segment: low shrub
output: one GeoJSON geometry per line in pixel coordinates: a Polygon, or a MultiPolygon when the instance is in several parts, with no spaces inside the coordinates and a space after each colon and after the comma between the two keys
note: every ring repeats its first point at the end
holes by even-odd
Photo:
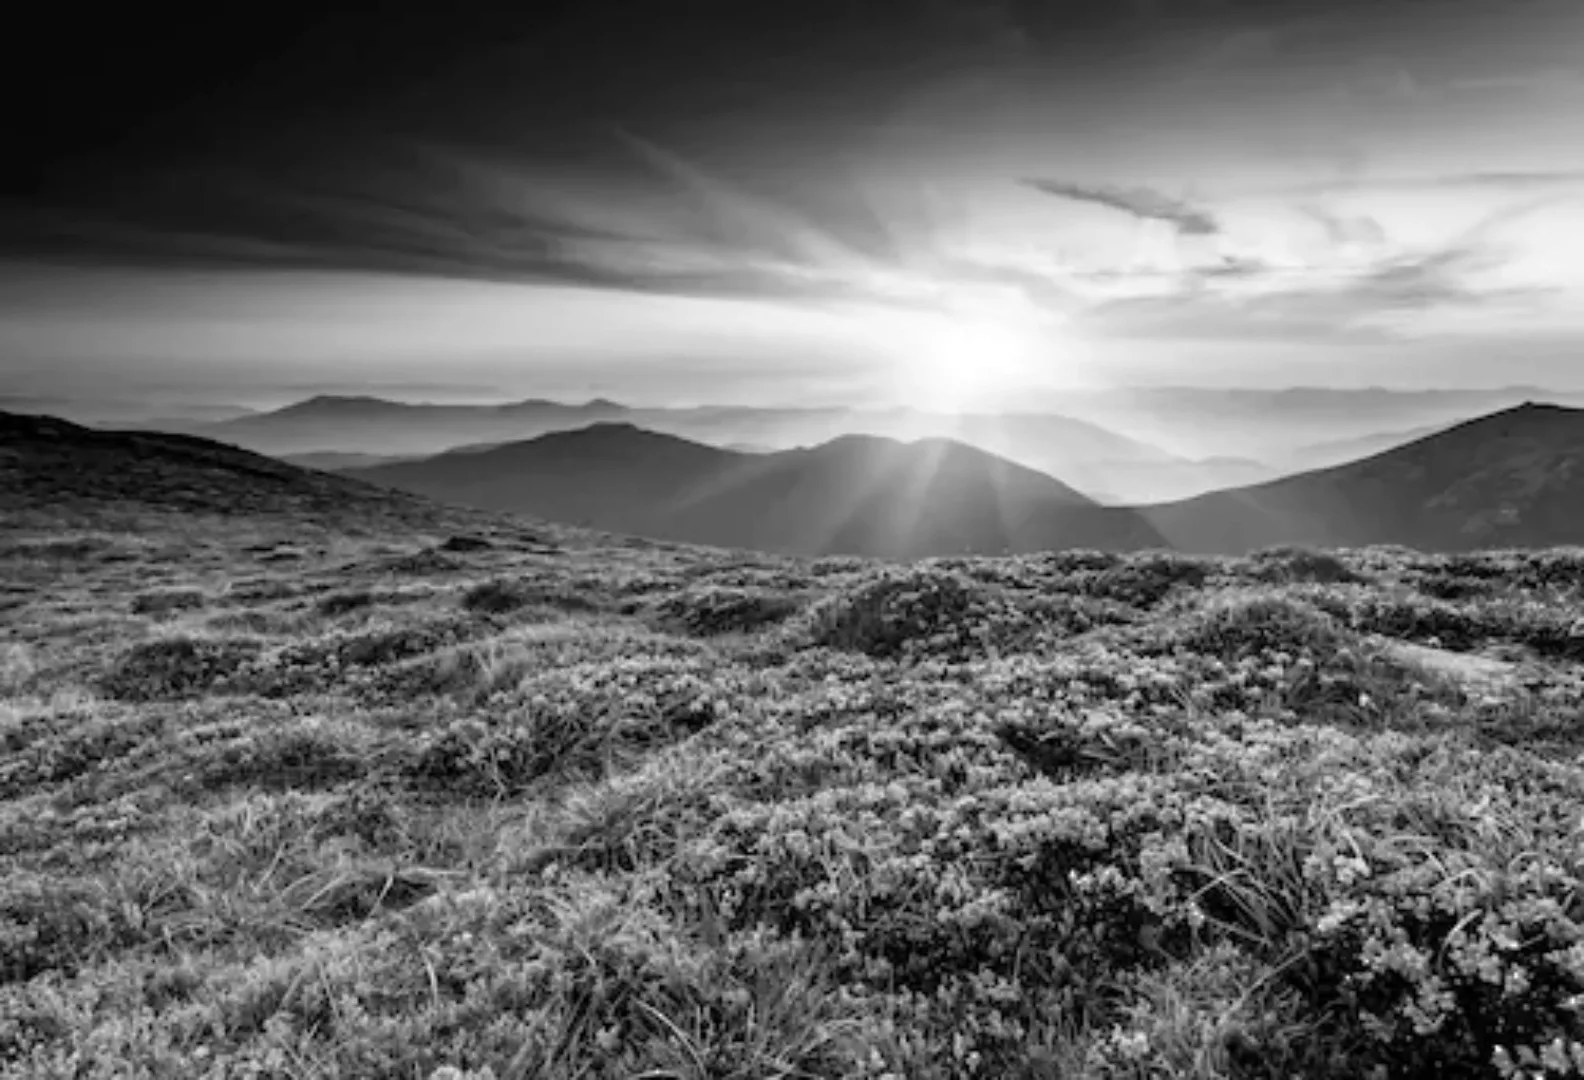
{"type": "Polygon", "coordinates": [[[120,910],[103,888],[91,882],[59,878],[10,870],[0,881],[0,985],[27,981],[44,972],[55,971],[68,976],[126,940],[129,929],[120,910]]]}
{"type": "Polygon", "coordinates": [[[31,649],[24,645],[15,643],[8,643],[0,647],[0,694],[10,694],[19,693],[28,683],[36,671],[37,666],[31,649]]]}
{"type": "Polygon", "coordinates": [[[330,593],[320,598],[315,604],[315,610],[320,614],[327,617],[335,617],[372,606],[375,599],[373,594],[367,590],[356,590],[330,593]]]}
{"type": "Polygon", "coordinates": [[[1295,546],[1282,546],[1262,550],[1253,554],[1238,568],[1247,576],[1259,581],[1277,584],[1309,583],[1314,584],[1355,584],[1367,579],[1355,571],[1337,555],[1330,552],[1295,546]]]}
{"type": "Polygon", "coordinates": [[[806,613],[806,636],[812,644],[889,660],[917,654],[963,656],[982,652],[995,606],[988,593],[960,576],[927,568],[913,568],[890,572],[821,601],[806,613]]]}
{"type": "Polygon", "coordinates": [[[223,687],[261,652],[261,643],[250,639],[213,638],[177,636],[140,643],[121,655],[101,681],[100,687],[107,696],[124,701],[176,700],[198,696],[223,687]]]}
{"type": "Polygon", "coordinates": [[[238,786],[270,791],[316,789],[330,787],[362,776],[369,765],[356,748],[333,733],[315,725],[291,725],[266,728],[208,748],[192,767],[194,776],[207,790],[238,786]]]}
{"type": "Polygon", "coordinates": [[[406,576],[417,576],[440,575],[459,572],[465,569],[463,564],[436,549],[430,548],[411,553],[390,557],[377,564],[375,569],[385,573],[406,576]]]}
{"type": "Polygon", "coordinates": [[[751,633],[783,622],[800,610],[804,599],[795,595],[759,590],[715,586],[689,589],[667,597],[656,606],[658,621],[664,628],[675,628],[685,633],[703,637],[737,633],[751,633]]]}
{"type": "Polygon", "coordinates": [[[540,607],[564,612],[585,613],[603,610],[605,605],[581,590],[518,579],[495,579],[471,587],[461,597],[461,606],[468,611],[483,614],[505,615],[530,607],[540,607]]]}
{"type": "Polygon", "coordinates": [[[1088,554],[1080,554],[1058,561],[1056,565],[1072,567],[1055,582],[1060,589],[1095,598],[1113,600],[1141,609],[1152,609],[1178,590],[1203,588],[1215,566],[1209,560],[1152,552],[1130,557],[1098,558],[1088,554]]]}
{"type": "Polygon", "coordinates": [[[1342,635],[1342,629],[1332,617],[1305,602],[1276,594],[1257,593],[1234,593],[1212,601],[1190,616],[1187,627],[1173,639],[1173,643],[1200,653],[1232,661],[1267,653],[1278,652],[1301,656],[1334,649],[1342,635]]]}
{"type": "Polygon", "coordinates": [[[203,591],[192,588],[174,589],[154,590],[140,593],[133,597],[130,608],[133,614],[161,617],[177,613],[202,609],[207,604],[203,591]]]}
{"type": "Polygon", "coordinates": [[[485,538],[471,535],[453,535],[439,545],[438,550],[443,552],[460,554],[473,553],[494,549],[494,544],[485,538]]]}

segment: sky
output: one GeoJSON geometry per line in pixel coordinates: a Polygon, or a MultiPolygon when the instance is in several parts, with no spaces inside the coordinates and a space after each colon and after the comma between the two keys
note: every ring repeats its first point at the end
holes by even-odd
{"type": "Polygon", "coordinates": [[[1584,386],[1584,4],[1569,0],[809,0],[788,6],[705,0],[582,0],[529,15],[452,6],[427,16],[196,16],[167,24],[144,12],[38,34],[42,64],[6,75],[36,121],[9,136],[14,167],[0,180],[0,378],[11,392],[253,400],[349,387],[435,400],[529,395],[663,404],[849,402],[1012,408],[1087,386],[1584,386]]]}

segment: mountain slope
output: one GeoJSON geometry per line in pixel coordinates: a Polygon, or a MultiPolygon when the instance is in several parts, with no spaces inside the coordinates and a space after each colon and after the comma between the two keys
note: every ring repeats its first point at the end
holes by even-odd
{"type": "Polygon", "coordinates": [[[117,513],[130,517],[149,511],[230,516],[274,516],[347,521],[372,518],[412,524],[448,517],[443,507],[345,477],[301,469],[257,454],[196,437],[163,433],[93,429],[51,416],[0,413],[0,508],[8,517],[42,513],[53,518],[117,513]]]}
{"type": "Polygon", "coordinates": [[[809,449],[757,454],[734,452],[623,424],[599,424],[485,450],[352,470],[347,474],[462,505],[665,539],[794,554],[849,554],[904,558],[964,552],[991,553],[1071,547],[1126,549],[1161,546],[1161,539],[1132,509],[1103,507],[1053,478],[952,440],[930,439],[907,444],[872,436],[844,436],[809,449]]]}
{"type": "Polygon", "coordinates": [[[1237,553],[1282,543],[1333,547],[1395,544],[1435,551],[1584,544],[1584,410],[1552,405],[1525,404],[1463,423],[1364,460],[1262,484],[1138,509],[1176,549],[1199,553],[1237,553]]]}
{"type": "Polygon", "coordinates": [[[1282,461],[1291,471],[1312,471],[1374,456],[1448,429],[1458,421],[1449,420],[1444,422],[1418,426],[1409,430],[1382,431],[1354,437],[1314,443],[1299,447],[1289,452],[1282,461]]]}

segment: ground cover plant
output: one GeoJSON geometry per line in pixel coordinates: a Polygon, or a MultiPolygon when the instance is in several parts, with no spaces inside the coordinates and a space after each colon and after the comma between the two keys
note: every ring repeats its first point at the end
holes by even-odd
{"type": "Polygon", "coordinates": [[[1239,561],[1075,552],[888,566],[843,558],[804,562],[475,522],[453,529],[308,529],[288,516],[164,517],[150,512],[130,528],[15,517],[0,532],[7,632],[0,657],[0,1075],[23,1077],[342,1077],[487,1078],[1572,1076],[1584,1067],[1584,553],[1272,552],[1239,561]]]}

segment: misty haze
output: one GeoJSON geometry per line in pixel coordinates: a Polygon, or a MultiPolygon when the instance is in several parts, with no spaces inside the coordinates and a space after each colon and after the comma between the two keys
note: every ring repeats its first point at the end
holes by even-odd
{"type": "Polygon", "coordinates": [[[1584,1076],[1584,7],[1571,0],[806,0],[795,5],[592,1],[399,12],[36,12],[3,76],[17,113],[0,182],[0,1063],[0,1077],[407,1077],[419,1080],[953,1079],[1584,1076]]]}

